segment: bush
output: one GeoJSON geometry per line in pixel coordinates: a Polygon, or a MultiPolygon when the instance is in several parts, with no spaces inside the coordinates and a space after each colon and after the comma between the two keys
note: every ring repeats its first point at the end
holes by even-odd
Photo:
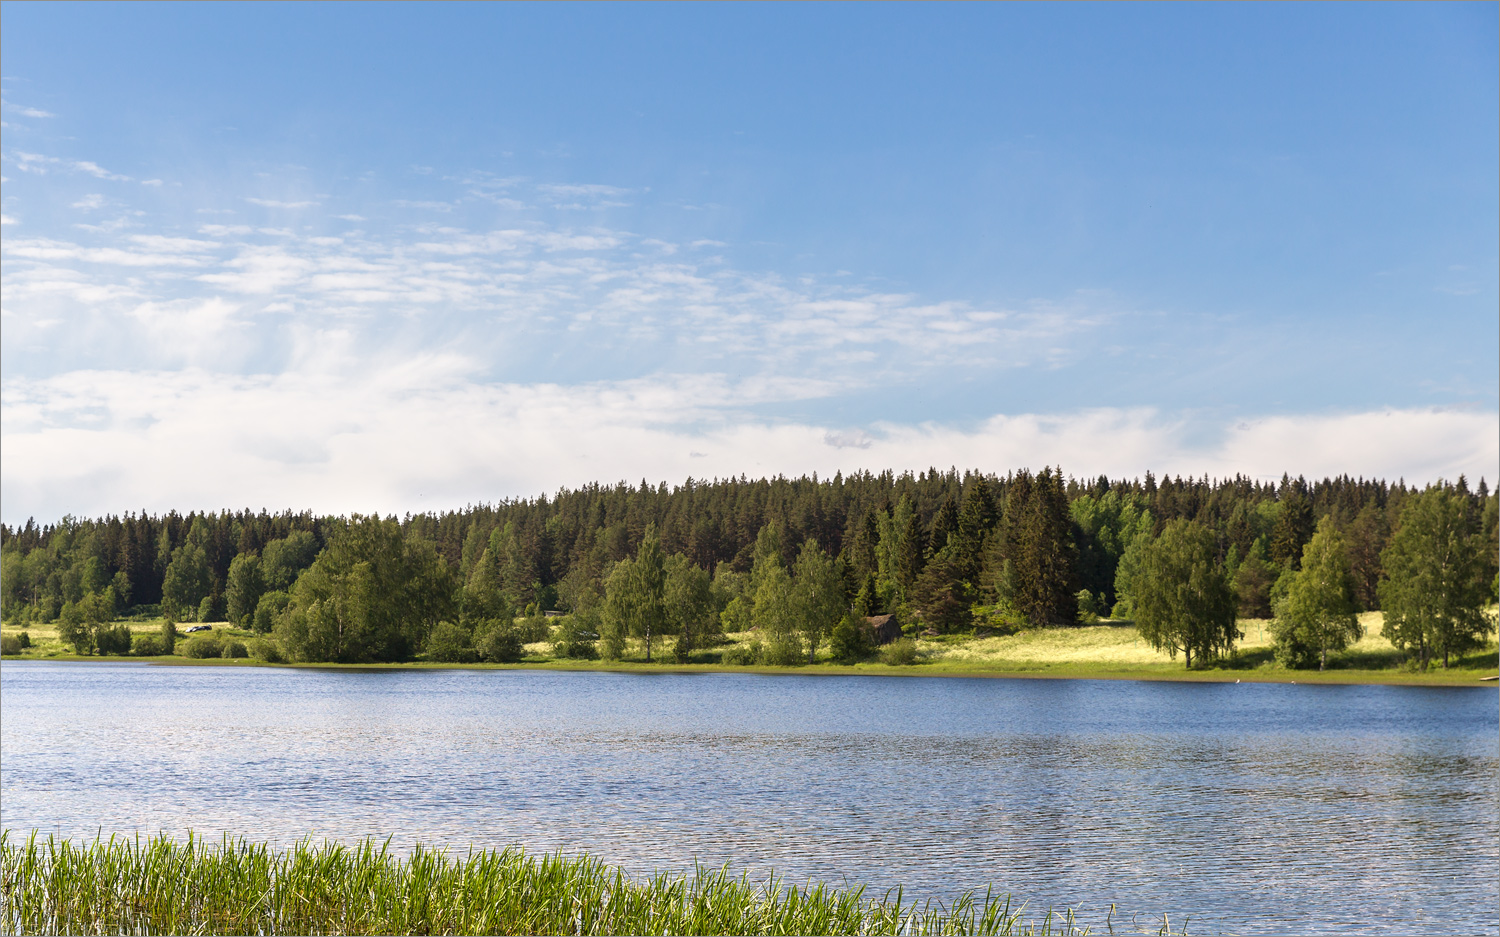
{"type": "Polygon", "coordinates": [[[901,638],[886,646],[881,653],[882,662],[889,665],[901,666],[914,664],[917,658],[916,642],[908,638],[901,638]]]}
{"type": "Polygon", "coordinates": [[[218,658],[223,656],[224,647],[220,639],[210,634],[196,634],[181,644],[181,654],[186,657],[196,659],[218,658]]]}
{"type": "Polygon", "coordinates": [[[245,644],[239,641],[229,641],[224,646],[222,653],[223,658],[243,659],[249,656],[248,650],[245,644]]]}
{"type": "Polygon", "coordinates": [[[275,642],[269,638],[259,637],[251,640],[248,645],[248,649],[251,656],[258,660],[270,663],[284,663],[284,658],[275,642]]]}
{"type": "Polygon", "coordinates": [[[148,633],[140,633],[132,635],[131,650],[132,655],[145,657],[158,656],[162,654],[162,642],[159,635],[148,633]]]}
{"type": "Polygon", "coordinates": [[[132,645],[132,635],[128,626],[122,623],[115,625],[101,625],[96,628],[95,635],[95,646],[100,655],[127,655],[131,653],[132,645]]]}
{"type": "Polygon", "coordinates": [[[550,633],[550,626],[547,619],[541,613],[520,619],[516,624],[518,635],[523,644],[548,640],[550,633]]]}
{"type": "Polygon", "coordinates": [[[800,639],[795,634],[774,635],[762,652],[761,657],[763,663],[774,666],[801,666],[807,663],[806,651],[800,639]]]}
{"type": "Polygon", "coordinates": [[[862,622],[857,624],[846,614],[834,628],[830,637],[830,650],[832,658],[839,663],[851,664],[861,660],[869,655],[873,642],[869,627],[862,622]]]}
{"type": "Polygon", "coordinates": [[[596,633],[586,629],[587,622],[577,615],[569,615],[561,619],[553,639],[553,654],[559,658],[592,659],[597,658],[596,633]]]}
{"type": "Polygon", "coordinates": [[[166,655],[175,654],[178,637],[178,633],[175,623],[169,618],[163,622],[160,631],[159,638],[161,653],[166,655]]]}
{"type": "Polygon", "coordinates": [[[475,647],[480,657],[487,661],[496,662],[512,662],[520,660],[523,653],[523,643],[519,634],[513,626],[497,620],[480,623],[481,627],[476,630],[475,647]]]}
{"type": "Polygon", "coordinates": [[[20,647],[24,649],[32,647],[32,641],[27,631],[21,631],[18,637],[20,647]]]}
{"type": "Polygon", "coordinates": [[[1082,624],[1091,624],[1097,622],[1103,615],[1103,602],[1101,597],[1096,597],[1090,590],[1084,589],[1078,592],[1076,597],[1078,609],[1077,621],[1082,624]]]}
{"type": "Polygon", "coordinates": [[[1295,627],[1283,618],[1277,618],[1272,621],[1270,627],[1274,640],[1273,649],[1274,657],[1277,663],[1289,669],[1312,669],[1318,665],[1318,650],[1300,640],[1295,627]]]}
{"type": "Polygon", "coordinates": [[[20,654],[23,648],[17,635],[7,635],[0,636],[0,656],[15,656],[20,654]]]}
{"type": "Polygon", "coordinates": [[[723,655],[723,660],[725,664],[741,666],[747,666],[759,663],[762,655],[762,646],[758,639],[754,639],[748,643],[729,648],[723,655]]]}
{"type": "Polygon", "coordinates": [[[429,635],[426,646],[428,659],[435,662],[454,663],[471,663],[477,661],[478,655],[471,645],[470,635],[460,626],[450,622],[438,622],[429,635]]]}

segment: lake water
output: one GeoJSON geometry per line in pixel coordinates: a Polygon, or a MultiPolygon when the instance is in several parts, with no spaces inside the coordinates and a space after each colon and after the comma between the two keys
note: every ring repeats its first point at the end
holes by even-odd
{"type": "Polygon", "coordinates": [[[121,831],[229,833],[260,839],[394,837],[394,842],[589,852],[638,873],[691,870],[694,861],[790,879],[860,883],[941,898],[992,884],[1035,907],[1082,907],[1084,920],[1099,924],[1107,906],[1202,933],[1495,933],[1500,927],[1500,724],[1495,689],[719,674],[652,675],[531,671],[345,671],[8,662],[0,666],[0,821],[10,831],[41,829],[79,838],[121,831]]]}

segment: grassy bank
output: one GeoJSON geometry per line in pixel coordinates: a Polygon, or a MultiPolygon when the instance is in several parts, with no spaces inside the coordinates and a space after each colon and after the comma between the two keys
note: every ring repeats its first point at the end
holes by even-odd
{"type": "MultiPolygon", "coordinates": [[[[1190,669],[1144,643],[1130,623],[1105,622],[1073,628],[1035,629],[1008,636],[976,637],[969,634],[919,637],[914,662],[892,666],[875,660],[852,665],[835,664],[822,655],[815,665],[796,667],[738,666],[722,663],[729,650],[756,640],[754,633],[731,634],[727,645],[695,652],[687,663],[672,661],[668,641],[658,641],[653,663],[646,663],[644,647],[637,641],[618,662],[557,659],[546,641],[525,645],[526,656],[519,663],[459,665],[423,663],[343,666],[415,668],[463,666],[479,668],[535,668],[575,670],[787,673],[954,676],[988,676],[1262,682],[1486,685],[1483,678],[1497,675],[1497,649],[1493,638],[1486,647],[1454,659],[1448,669],[1436,665],[1424,673],[1404,664],[1400,652],[1381,636],[1381,612],[1361,614],[1364,637],[1346,651],[1330,654],[1328,670],[1290,670],[1275,663],[1269,621],[1250,619],[1238,622],[1244,636],[1232,657],[1190,669]]],[[[19,655],[19,659],[100,660],[75,656],[49,626],[28,626],[32,646],[19,655]]],[[[252,666],[265,663],[252,658],[191,660],[177,655],[133,659],[172,664],[252,666]]],[[[213,635],[253,646],[256,634],[215,624],[213,635]]],[[[157,633],[160,619],[125,622],[134,632],[157,633]]],[[[4,634],[18,634],[21,629],[6,625],[4,634]]]]}
{"type": "Polygon", "coordinates": [[[861,888],[797,887],[774,879],[756,885],[723,869],[700,869],[692,876],[657,875],[642,881],[590,857],[530,856],[517,849],[452,854],[419,848],[403,858],[368,840],[356,846],[299,844],[286,850],[240,840],[175,842],[165,837],[75,843],[35,837],[13,842],[8,832],[0,838],[4,926],[6,933],[257,934],[1068,934],[1081,933],[1072,914],[1029,914],[1005,897],[966,895],[951,903],[906,901],[898,891],[870,899],[861,888]]]}

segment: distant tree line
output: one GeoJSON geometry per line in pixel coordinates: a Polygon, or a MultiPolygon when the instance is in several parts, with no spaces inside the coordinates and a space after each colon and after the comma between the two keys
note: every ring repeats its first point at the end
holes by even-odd
{"type": "Polygon", "coordinates": [[[523,643],[550,637],[561,655],[619,657],[632,639],[648,654],[684,660],[733,632],[756,629],[756,660],[788,664],[813,660],[822,646],[839,659],[856,659],[871,650],[866,618],[890,612],[908,628],[944,632],[1068,626],[1107,617],[1134,621],[1153,646],[1203,663],[1233,650],[1237,618],[1272,618],[1278,657],[1290,666],[1317,666],[1359,637],[1358,611],[1385,609],[1385,635],[1423,666],[1476,646],[1493,626],[1484,610],[1496,591],[1496,498],[1482,481],[1416,487],[1362,479],[1189,479],[1079,480],[1049,468],[998,475],[958,471],[698,482],[602,486],[401,519],[236,512],[117,516],[0,528],[0,602],[6,622],[56,622],[79,648],[104,651],[130,636],[112,622],[125,615],[162,615],[170,622],[227,622],[272,636],[279,653],[304,661],[477,660],[515,660],[523,643]],[[542,618],[549,609],[568,613],[559,626],[542,618]]]}

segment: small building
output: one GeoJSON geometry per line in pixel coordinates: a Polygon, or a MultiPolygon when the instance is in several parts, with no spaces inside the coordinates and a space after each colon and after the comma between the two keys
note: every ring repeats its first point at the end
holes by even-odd
{"type": "Polygon", "coordinates": [[[870,616],[865,619],[866,626],[870,629],[874,642],[878,645],[888,644],[902,637],[903,632],[899,623],[893,614],[870,616]]]}

